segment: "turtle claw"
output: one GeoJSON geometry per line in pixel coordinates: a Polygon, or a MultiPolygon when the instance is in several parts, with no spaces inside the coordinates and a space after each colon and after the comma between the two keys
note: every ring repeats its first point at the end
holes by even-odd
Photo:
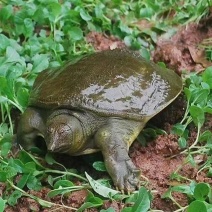
{"type": "Polygon", "coordinates": [[[114,166],[113,169],[113,174],[111,175],[113,179],[116,189],[121,191],[122,194],[129,194],[138,189],[140,185],[140,170],[135,167],[131,160],[129,160],[125,161],[119,162],[119,166],[114,166]],[[122,167],[121,169],[119,168],[122,167]]]}

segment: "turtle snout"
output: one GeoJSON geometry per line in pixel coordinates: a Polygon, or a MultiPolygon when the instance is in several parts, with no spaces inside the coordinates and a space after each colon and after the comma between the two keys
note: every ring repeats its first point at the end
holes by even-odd
{"type": "Polygon", "coordinates": [[[66,143],[62,143],[57,141],[53,141],[55,142],[52,142],[47,145],[48,151],[53,152],[62,153],[66,153],[69,149],[66,143]]]}
{"type": "Polygon", "coordinates": [[[55,134],[49,138],[48,139],[47,143],[47,147],[50,152],[53,152],[64,153],[68,151],[68,141],[67,137],[59,133],[58,135],[57,133],[55,134]]]}
{"type": "Polygon", "coordinates": [[[51,152],[60,152],[61,147],[63,146],[61,140],[60,141],[59,136],[54,136],[49,138],[48,137],[47,146],[48,150],[51,152]]]}
{"type": "Polygon", "coordinates": [[[57,146],[55,141],[51,142],[47,145],[48,150],[52,152],[55,152],[57,150],[57,146]]]}

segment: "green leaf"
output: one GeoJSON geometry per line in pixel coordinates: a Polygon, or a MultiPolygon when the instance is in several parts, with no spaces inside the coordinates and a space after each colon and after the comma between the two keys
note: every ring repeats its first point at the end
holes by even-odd
{"type": "Polygon", "coordinates": [[[196,89],[192,90],[192,96],[191,101],[194,101],[192,102],[196,104],[205,105],[207,101],[207,100],[210,90],[201,88],[196,89]]]}
{"type": "Polygon", "coordinates": [[[180,137],[178,140],[178,143],[181,149],[188,147],[187,146],[187,141],[184,137],[180,137]]]}
{"type": "Polygon", "coordinates": [[[144,128],[146,129],[142,130],[142,134],[146,137],[152,138],[156,138],[157,136],[156,130],[152,128],[144,128]]]}
{"type": "Polygon", "coordinates": [[[10,41],[5,35],[1,34],[0,35],[0,42],[1,40],[0,45],[0,50],[5,50],[9,45],[10,47],[10,41]]]}
{"type": "Polygon", "coordinates": [[[22,192],[21,192],[17,190],[16,190],[11,194],[10,195],[8,199],[8,201],[9,205],[13,206],[17,204],[17,200],[22,196],[22,192]]]}
{"type": "Polygon", "coordinates": [[[111,207],[105,210],[105,209],[100,210],[100,212],[115,212],[115,209],[111,207]]]}
{"type": "Polygon", "coordinates": [[[24,165],[22,161],[18,159],[10,159],[8,165],[9,167],[13,167],[16,171],[17,173],[19,173],[17,172],[22,173],[24,165]]]}
{"type": "Polygon", "coordinates": [[[32,58],[33,62],[33,66],[32,71],[34,73],[38,73],[48,68],[49,64],[49,59],[47,54],[37,54],[32,58]]]}
{"type": "Polygon", "coordinates": [[[105,5],[101,3],[98,3],[95,7],[95,13],[96,17],[102,19],[103,17],[103,7],[104,9],[105,5]]]}
{"type": "Polygon", "coordinates": [[[198,183],[195,188],[194,192],[194,196],[196,200],[204,201],[208,196],[211,188],[210,188],[209,184],[205,183],[198,183]]]}
{"type": "Polygon", "coordinates": [[[140,13],[140,17],[143,18],[151,18],[152,14],[153,16],[154,10],[153,12],[152,8],[148,7],[149,8],[141,8],[140,13]]]}
{"type": "Polygon", "coordinates": [[[30,174],[24,174],[24,176],[23,174],[17,184],[18,187],[22,189],[26,184],[29,178],[30,174]]]}
{"type": "Polygon", "coordinates": [[[87,24],[88,30],[91,31],[101,32],[101,28],[98,26],[92,23],[92,21],[88,21],[87,24]]]}
{"type": "Polygon", "coordinates": [[[77,41],[82,39],[83,38],[83,34],[82,30],[78,27],[71,27],[68,33],[70,37],[70,39],[74,40],[72,41],[77,41]]]}
{"type": "Polygon", "coordinates": [[[184,92],[187,98],[187,100],[188,102],[191,98],[191,91],[187,88],[185,86],[184,91],[184,92]]]}
{"type": "Polygon", "coordinates": [[[50,11],[50,15],[51,13],[55,18],[59,16],[61,12],[61,8],[62,8],[61,4],[55,2],[50,4],[49,3],[48,7],[50,11]]]}
{"type": "Polygon", "coordinates": [[[200,134],[199,141],[203,142],[204,141],[208,143],[212,143],[212,132],[209,130],[204,131],[201,135],[200,134]]]}
{"type": "Polygon", "coordinates": [[[60,195],[67,193],[69,193],[73,190],[72,189],[68,187],[64,188],[63,187],[59,187],[59,188],[52,190],[50,192],[49,191],[47,195],[50,199],[51,198],[55,196],[60,195]]]}
{"type": "Polygon", "coordinates": [[[131,205],[135,203],[138,198],[138,192],[140,191],[136,191],[128,197],[125,201],[125,204],[130,204],[131,205]]]}
{"type": "Polygon", "coordinates": [[[48,193],[48,197],[50,197],[50,198],[55,196],[59,194],[63,194],[72,192],[73,191],[79,190],[71,181],[65,180],[60,180],[56,182],[54,186],[54,190],[53,190],[49,192],[48,193]]]}
{"type": "Polygon", "coordinates": [[[212,204],[208,204],[208,203],[204,201],[204,203],[207,209],[207,212],[212,212],[212,204]]]}
{"type": "Polygon", "coordinates": [[[11,147],[12,147],[11,136],[6,135],[5,137],[4,135],[4,139],[3,137],[0,144],[1,149],[0,147],[0,153],[2,157],[6,157],[10,151],[11,147]]]}
{"type": "Polygon", "coordinates": [[[101,198],[96,197],[89,191],[88,190],[88,194],[84,204],[77,210],[77,212],[81,212],[85,210],[86,209],[90,208],[97,207],[101,206],[103,204],[103,200],[99,199],[101,198]]]}
{"type": "MultiPolygon", "coordinates": [[[[122,22],[120,22],[119,27],[121,31],[127,33],[128,34],[132,34],[132,29],[127,26],[127,25],[122,22]]],[[[131,35],[132,36],[128,38],[131,38],[132,40],[135,39],[132,35],[131,35]]]]}
{"type": "Polygon", "coordinates": [[[192,84],[198,87],[202,81],[202,77],[198,76],[196,73],[192,75],[190,75],[191,84],[192,84]]]}
{"type": "Polygon", "coordinates": [[[8,100],[9,99],[3,96],[0,96],[0,103],[6,103],[8,100]]]}
{"type": "Polygon", "coordinates": [[[32,36],[32,35],[34,31],[34,25],[32,21],[33,20],[29,18],[25,18],[27,19],[24,19],[24,34],[27,38],[31,36],[32,36]]]}
{"type": "Polygon", "coordinates": [[[132,45],[133,37],[132,35],[128,35],[124,37],[124,42],[126,46],[130,47],[132,45]]]}
{"type": "Polygon", "coordinates": [[[5,142],[5,143],[1,145],[1,151],[0,152],[1,156],[6,157],[9,153],[12,146],[11,142],[5,142]]]}
{"type": "Polygon", "coordinates": [[[23,173],[34,173],[32,172],[36,171],[36,164],[32,161],[33,162],[28,162],[24,165],[23,169],[23,173]]]}
{"type": "Polygon", "coordinates": [[[145,58],[146,60],[150,60],[151,55],[150,52],[151,51],[149,51],[145,48],[141,48],[139,51],[141,56],[145,58]]]}
{"type": "Polygon", "coordinates": [[[8,178],[7,173],[6,171],[0,171],[0,182],[6,182],[8,178]]]}
{"type": "Polygon", "coordinates": [[[189,111],[192,117],[193,121],[194,122],[196,126],[202,126],[204,124],[205,120],[205,116],[204,111],[201,107],[193,105],[191,107],[190,105],[189,111]]]}
{"type": "Polygon", "coordinates": [[[187,212],[207,212],[207,209],[205,205],[202,201],[196,200],[197,201],[193,201],[189,206],[187,210],[187,212]]]}
{"type": "Polygon", "coordinates": [[[174,133],[179,136],[182,136],[183,135],[186,128],[186,125],[185,125],[178,123],[174,125],[172,129],[172,133],[174,133]]]}
{"type": "Polygon", "coordinates": [[[4,169],[7,170],[7,178],[12,178],[16,176],[18,172],[15,168],[16,167],[10,167],[8,166],[4,169]]]}
{"type": "Polygon", "coordinates": [[[25,64],[16,63],[16,65],[15,66],[11,66],[8,71],[6,76],[8,81],[11,80],[16,81],[22,83],[21,77],[25,68],[25,64]]]}
{"type": "Polygon", "coordinates": [[[202,75],[202,77],[203,81],[207,83],[210,87],[211,90],[212,88],[212,66],[211,66],[207,68],[206,68],[202,75]]]}
{"type": "Polygon", "coordinates": [[[92,16],[88,15],[90,14],[82,8],[80,10],[80,15],[83,20],[88,21],[92,20],[92,16]]]}
{"type": "Polygon", "coordinates": [[[27,187],[30,189],[36,190],[37,191],[41,189],[42,188],[41,181],[39,179],[32,175],[29,175],[29,177],[27,183],[27,187]]]}
{"type": "Polygon", "coordinates": [[[145,187],[141,187],[139,190],[138,197],[133,207],[132,206],[132,211],[139,212],[147,212],[150,208],[150,196],[146,188],[145,187]]]}
{"type": "Polygon", "coordinates": [[[171,189],[172,192],[178,192],[183,193],[189,195],[193,195],[193,193],[191,185],[181,185],[177,186],[173,186],[171,189]]]}
{"type": "Polygon", "coordinates": [[[5,208],[5,202],[7,202],[0,197],[0,212],[3,212],[5,208]]]}
{"type": "Polygon", "coordinates": [[[52,153],[48,152],[47,152],[45,156],[45,161],[50,165],[52,165],[56,163],[55,158],[54,160],[52,153]]]}
{"type": "Polygon", "coordinates": [[[203,108],[204,112],[211,114],[212,114],[212,110],[211,106],[207,106],[203,108]]]}
{"type": "Polygon", "coordinates": [[[0,20],[3,21],[4,21],[10,18],[13,13],[13,9],[12,5],[8,5],[0,9],[0,20]]]}
{"type": "Polygon", "coordinates": [[[105,209],[100,210],[100,212],[116,212],[114,208],[110,207],[109,208],[105,210],[105,209]]]}
{"type": "Polygon", "coordinates": [[[58,181],[54,184],[54,189],[56,189],[60,187],[71,187],[75,185],[70,181],[68,180],[60,180],[58,181]]]}
{"type": "Polygon", "coordinates": [[[147,145],[147,140],[143,134],[141,133],[140,133],[137,138],[138,141],[143,147],[147,145]]]}
{"type": "Polygon", "coordinates": [[[209,84],[205,83],[206,82],[201,82],[201,86],[203,89],[210,90],[210,88],[209,84]]]}
{"type": "MultiPolygon", "coordinates": [[[[9,131],[8,123],[1,123],[0,126],[0,134],[4,136],[4,137],[7,136],[7,135],[9,131]]],[[[1,145],[2,141],[1,143],[2,139],[0,142],[0,148],[1,146],[1,145]]],[[[9,143],[11,143],[10,141],[9,143]]]]}
{"type": "Polygon", "coordinates": [[[54,181],[54,180],[53,176],[49,175],[48,174],[47,181],[51,187],[53,187],[54,181]]]}
{"type": "Polygon", "coordinates": [[[187,158],[186,156],[186,161],[192,165],[194,167],[196,167],[196,161],[195,161],[193,156],[190,154],[188,154],[187,158]]]}
{"type": "Polygon", "coordinates": [[[31,162],[35,163],[39,168],[45,169],[42,165],[33,155],[28,152],[27,152],[24,150],[23,150],[19,152],[19,158],[21,162],[22,160],[22,163],[27,164],[25,163],[31,162]]]}
{"type": "Polygon", "coordinates": [[[126,207],[122,209],[121,212],[132,212],[132,207],[126,207]]]}
{"type": "Polygon", "coordinates": [[[95,161],[97,162],[94,162],[92,166],[94,166],[92,167],[98,171],[102,171],[103,172],[107,171],[105,166],[104,162],[100,161],[95,161]]]}
{"type": "Polygon", "coordinates": [[[20,56],[16,50],[10,46],[8,46],[6,50],[6,56],[7,60],[6,58],[6,63],[10,63],[19,62],[22,64],[23,61],[22,61],[20,56]]]}
{"type": "Polygon", "coordinates": [[[46,207],[51,207],[55,204],[54,203],[43,200],[39,198],[35,198],[35,199],[41,206],[46,207]]]}
{"type": "Polygon", "coordinates": [[[109,198],[121,192],[119,192],[119,191],[111,189],[101,184],[97,181],[96,181],[93,179],[85,172],[86,177],[88,180],[91,186],[94,190],[95,192],[104,197],[109,198]]]}
{"type": "Polygon", "coordinates": [[[207,176],[211,178],[212,176],[212,167],[210,167],[208,171],[207,176]]]}
{"type": "MultiPolygon", "coordinates": [[[[0,144],[0,154],[2,157],[6,157],[10,151],[10,150],[12,146],[12,139],[11,135],[8,134],[6,135],[1,139],[0,144]]],[[[1,100],[1,96],[0,98],[1,100]]]]}
{"type": "Polygon", "coordinates": [[[23,88],[18,89],[17,93],[17,97],[18,103],[23,107],[21,108],[26,108],[28,104],[29,94],[29,90],[25,88],[21,87],[23,88]]]}

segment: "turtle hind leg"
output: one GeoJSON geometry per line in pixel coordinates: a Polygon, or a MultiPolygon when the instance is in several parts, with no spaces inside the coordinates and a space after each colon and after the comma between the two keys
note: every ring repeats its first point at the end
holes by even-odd
{"type": "Polygon", "coordinates": [[[45,132],[46,128],[42,117],[40,111],[34,108],[30,107],[28,107],[22,115],[19,122],[17,132],[17,143],[21,145],[24,149],[29,150],[33,147],[37,147],[45,150],[46,147],[44,139],[45,132]]]}
{"type": "Polygon", "coordinates": [[[95,136],[95,140],[96,144],[101,150],[103,155],[106,168],[112,179],[115,185],[119,190],[124,191],[130,192],[138,188],[140,183],[140,171],[133,163],[128,154],[129,147],[134,140],[142,129],[143,128],[143,124],[139,122],[128,120],[124,120],[112,118],[107,123],[107,124],[100,128],[97,132],[95,136]]]}

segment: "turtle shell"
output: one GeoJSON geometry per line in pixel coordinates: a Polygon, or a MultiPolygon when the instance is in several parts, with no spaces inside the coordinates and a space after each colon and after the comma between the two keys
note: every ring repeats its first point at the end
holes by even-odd
{"type": "Polygon", "coordinates": [[[148,61],[141,57],[136,53],[126,50],[117,49],[104,51],[86,56],[76,62],[69,62],[63,67],[56,70],[46,70],[39,74],[32,89],[29,105],[47,109],[66,108],[88,111],[92,111],[103,116],[116,116],[130,119],[141,120],[147,120],[159,112],[178,96],[182,89],[182,80],[176,73],[168,69],[160,67],[153,63],[148,61]]]}

